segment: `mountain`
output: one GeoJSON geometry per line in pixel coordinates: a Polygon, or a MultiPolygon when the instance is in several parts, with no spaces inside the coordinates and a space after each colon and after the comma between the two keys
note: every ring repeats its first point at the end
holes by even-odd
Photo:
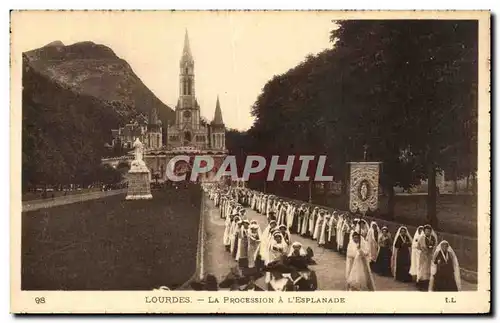
{"type": "Polygon", "coordinates": [[[175,118],[173,110],[161,102],[140,80],[126,61],[117,57],[110,48],[90,42],[84,42],[66,46],[61,41],[55,41],[41,48],[23,53],[22,132],[22,176],[24,189],[31,185],[49,184],[47,185],[74,183],[89,184],[98,179],[101,171],[100,159],[110,153],[103,145],[111,141],[111,129],[115,128],[127,121],[138,113],[149,113],[155,106],[164,125],[175,118]]]}
{"type": "Polygon", "coordinates": [[[124,60],[118,57],[109,47],[88,41],[66,46],[60,41],[55,41],[41,48],[24,53],[27,63],[35,71],[61,85],[81,94],[92,96],[113,106],[117,113],[124,116],[135,111],[148,114],[154,107],[157,109],[160,120],[165,124],[169,121],[174,120],[175,115],[172,109],[164,104],[150,91],[133,71],[129,64],[124,60]]]}

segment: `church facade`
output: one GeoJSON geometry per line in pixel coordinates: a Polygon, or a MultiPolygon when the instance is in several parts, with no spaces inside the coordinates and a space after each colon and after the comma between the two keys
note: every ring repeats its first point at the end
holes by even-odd
{"type": "MultiPolygon", "coordinates": [[[[179,97],[175,109],[175,121],[164,128],[166,141],[161,148],[146,147],[144,160],[151,173],[151,181],[163,182],[167,180],[166,172],[168,163],[173,156],[186,155],[192,158],[199,155],[209,155],[214,159],[215,165],[212,171],[202,176],[201,181],[211,181],[227,153],[225,142],[225,129],[219,97],[216,98],[214,116],[210,123],[204,122],[200,114],[200,106],[196,97],[195,76],[195,63],[190,47],[188,34],[186,30],[182,54],[179,64],[179,97]]],[[[177,162],[174,171],[178,176],[184,173],[189,173],[190,167],[188,163],[177,162]]]]}
{"type": "Polygon", "coordinates": [[[175,123],[167,126],[167,144],[168,148],[188,147],[195,147],[199,149],[212,149],[225,150],[225,127],[223,121],[219,98],[216,99],[214,118],[210,124],[204,123],[200,115],[200,107],[196,98],[195,83],[195,66],[190,47],[188,35],[186,30],[183,52],[180,61],[179,67],[180,71],[179,76],[179,97],[175,109],[175,123]]]}
{"type": "Polygon", "coordinates": [[[116,129],[112,129],[112,142],[109,148],[112,148],[116,146],[120,146],[125,149],[132,149],[134,141],[137,137],[148,149],[159,149],[163,147],[162,133],[163,131],[162,122],[158,118],[156,109],[154,109],[149,116],[149,118],[142,114],[139,115],[123,126],[116,129]]]}
{"type": "MultiPolygon", "coordinates": [[[[164,127],[157,117],[157,112],[153,110],[148,120],[144,116],[143,120],[135,120],[121,128],[112,131],[113,137],[125,147],[129,147],[138,137],[144,145],[144,154],[143,159],[151,174],[151,182],[163,182],[167,180],[166,172],[168,163],[173,157],[181,155],[193,158],[200,155],[207,155],[213,157],[215,164],[213,170],[202,176],[201,181],[209,181],[215,174],[227,154],[225,142],[225,129],[219,97],[216,97],[215,104],[214,116],[211,122],[204,121],[200,114],[200,106],[196,98],[195,83],[195,65],[189,42],[189,38],[186,30],[182,54],[179,64],[179,97],[175,109],[175,120],[164,127]],[[166,138],[163,143],[161,137],[166,138]]],[[[105,159],[101,162],[114,166],[125,160],[129,162],[133,160],[133,151],[127,156],[105,159]]],[[[189,163],[177,162],[173,172],[179,175],[183,173],[189,173],[190,169],[189,163]]]]}

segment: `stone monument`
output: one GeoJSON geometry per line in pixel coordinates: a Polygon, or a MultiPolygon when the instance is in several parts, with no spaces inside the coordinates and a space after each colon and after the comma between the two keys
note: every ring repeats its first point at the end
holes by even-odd
{"type": "Polygon", "coordinates": [[[152,196],[150,186],[150,172],[145,163],[143,159],[143,145],[137,137],[133,145],[135,157],[131,164],[130,169],[128,173],[129,180],[128,185],[128,192],[125,200],[133,200],[152,199],[152,196]]]}

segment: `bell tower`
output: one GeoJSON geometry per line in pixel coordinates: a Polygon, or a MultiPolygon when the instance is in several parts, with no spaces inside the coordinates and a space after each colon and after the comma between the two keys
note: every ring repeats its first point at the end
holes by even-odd
{"type": "Polygon", "coordinates": [[[214,117],[211,123],[211,127],[212,131],[211,136],[211,148],[224,150],[226,149],[225,140],[225,126],[223,121],[221,108],[220,105],[219,96],[217,96],[215,112],[214,117]]]}
{"type": "Polygon", "coordinates": [[[195,94],[194,89],[194,60],[191,51],[189,42],[189,38],[187,30],[185,32],[184,46],[180,62],[180,91],[179,95],[183,98],[194,98],[195,94]]]}
{"type": "Polygon", "coordinates": [[[190,46],[188,31],[185,30],[184,45],[179,66],[180,70],[179,77],[179,100],[176,109],[176,126],[181,131],[180,140],[183,145],[187,145],[191,144],[194,138],[194,132],[200,129],[200,109],[195,94],[195,85],[194,62],[190,46]]]}

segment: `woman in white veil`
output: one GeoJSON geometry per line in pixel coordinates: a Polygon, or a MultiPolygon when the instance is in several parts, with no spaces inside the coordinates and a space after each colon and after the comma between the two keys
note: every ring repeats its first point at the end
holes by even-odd
{"type": "Polygon", "coordinates": [[[248,268],[252,268],[256,267],[256,261],[260,254],[260,246],[262,237],[262,233],[258,224],[256,220],[252,220],[250,224],[249,230],[249,234],[248,257],[248,268]]]}
{"type": "Polygon", "coordinates": [[[242,221],[240,216],[236,215],[237,216],[234,216],[230,226],[229,232],[230,246],[230,251],[232,255],[233,251],[235,253],[234,249],[235,250],[237,242],[237,238],[236,233],[238,229],[238,223],[240,223],[242,221]]]}
{"type": "Polygon", "coordinates": [[[407,226],[400,226],[397,231],[394,239],[393,244],[391,264],[392,273],[394,278],[399,281],[406,282],[411,282],[411,276],[409,272],[411,264],[411,258],[412,238],[408,231],[407,226]]]}
{"type": "Polygon", "coordinates": [[[314,229],[312,237],[313,240],[318,240],[321,233],[321,229],[323,225],[324,219],[324,211],[322,210],[316,212],[317,214],[317,218],[315,222],[314,229]]]}
{"type": "Polygon", "coordinates": [[[269,256],[266,264],[268,264],[274,261],[280,260],[283,256],[287,254],[288,250],[288,244],[286,243],[282,233],[281,232],[277,230],[272,233],[272,237],[269,243],[269,256]]]}
{"type": "MultiPolygon", "coordinates": [[[[276,230],[271,233],[271,237],[267,247],[267,256],[265,260],[265,264],[266,266],[273,262],[278,261],[284,256],[287,255],[288,250],[288,246],[285,241],[283,236],[279,230],[276,230]]],[[[271,281],[271,276],[270,272],[266,272],[265,282],[268,283],[271,281]]]]}
{"type": "Polygon", "coordinates": [[[328,225],[330,221],[331,215],[328,213],[324,213],[321,227],[319,230],[318,241],[318,245],[321,246],[325,246],[326,242],[327,244],[327,239],[329,234],[327,231],[328,225]]]}
{"type": "Polygon", "coordinates": [[[289,230],[286,225],[283,224],[278,227],[283,237],[285,242],[288,244],[292,243],[291,242],[291,234],[289,230]]]}
{"type": "Polygon", "coordinates": [[[362,218],[359,222],[360,231],[359,232],[362,238],[366,240],[367,240],[367,233],[369,229],[367,221],[363,219],[362,218]]]}
{"type": "Polygon", "coordinates": [[[338,218],[337,211],[333,211],[327,224],[326,237],[325,236],[326,242],[325,247],[328,249],[337,250],[337,224],[338,218]]]}
{"type": "Polygon", "coordinates": [[[309,219],[311,215],[311,211],[309,207],[307,205],[303,204],[303,213],[302,222],[300,230],[300,235],[303,236],[307,236],[307,232],[309,223],[309,219]]]}
{"type": "Polygon", "coordinates": [[[375,291],[375,285],[368,261],[368,246],[366,241],[361,238],[360,234],[355,231],[353,231],[350,236],[350,241],[347,249],[346,266],[346,285],[348,291],[375,291]]]}
{"type": "Polygon", "coordinates": [[[337,247],[337,251],[340,252],[342,247],[342,230],[344,219],[344,215],[342,214],[340,214],[337,222],[336,229],[336,237],[337,247]]]}
{"type": "Polygon", "coordinates": [[[314,207],[314,208],[309,217],[309,220],[307,232],[306,234],[314,238],[315,225],[316,223],[319,211],[319,207],[314,207]]]}
{"type": "Polygon", "coordinates": [[[264,230],[261,237],[260,252],[261,257],[264,262],[267,262],[268,254],[268,245],[270,241],[271,237],[271,232],[276,228],[277,224],[275,220],[271,220],[264,230]]]}
{"type": "Polygon", "coordinates": [[[288,257],[295,256],[299,256],[303,257],[307,256],[307,253],[303,246],[300,242],[296,241],[291,244],[291,247],[288,252],[288,257]]]}
{"type": "Polygon", "coordinates": [[[418,263],[417,276],[416,283],[419,290],[424,291],[429,291],[429,285],[432,274],[431,275],[432,259],[435,251],[438,244],[437,235],[434,230],[430,225],[424,225],[424,233],[420,236],[419,241],[417,247],[420,251],[420,255],[418,263]]]}
{"type": "Polygon", "coordinates": [[[351,225],[349,219],[346,219],[343,223],[341,231],[341,243],[342,249],[341,249],[343,254],[346,254],[348,245],[349,243],[351,231],[351,225]]]}
{"type": "Polygon", "coordinates": [[[223,245],[225,246],[225,250],[229,252],[231,249],[230,250],[231,244],[231,232],[233,221],[233,217],[234,219],[235,215],[231,214],[225,218],[225,228],[223,236],[223,245]]]}
{"type": "Polygon", "coordinates": [[[447,241],[443,240],[439,244],[434,252],[431,265],[431,276],[429,284],[429,291],[460,291],[461,287],[460,269],[458,260],[455,253],[447,241]]]}
{"type": "Polygon", "coordinates": [[[376,262],[378,254],[379,248],[378,241],[378,237],[380,233],[380,229],[378,225],[375,221],[370,222],[370,227],[367,234],[367,241],[369,248],[369,258],[371,266],[376,262]]]}
{"type": "Polygon", "coordinates": [[[419,239],[423,233],[423,226],[419,226],[417,229],[413,238],[412,247],[411,260],[411,264],[409,274],[416,279],[418,267],[418,262],[420,254],[420,250],[417,247],[419,239]]]}

